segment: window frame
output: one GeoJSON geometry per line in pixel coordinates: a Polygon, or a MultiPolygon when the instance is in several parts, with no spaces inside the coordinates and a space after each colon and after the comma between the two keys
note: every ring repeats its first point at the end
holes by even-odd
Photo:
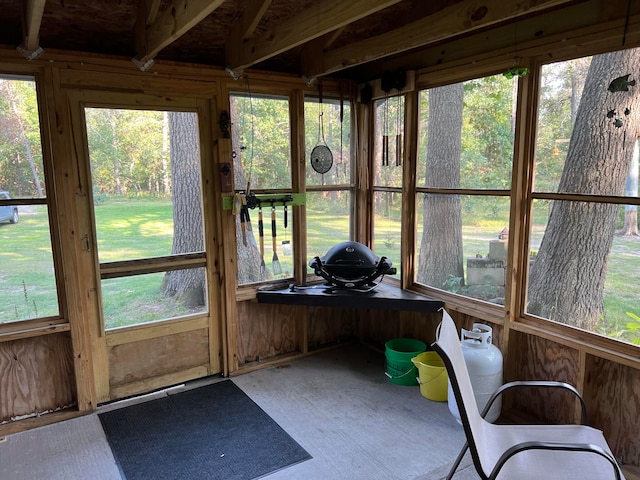
{"type": "MultiPolygon", "coordinates": [[[[211,304],[212,287],[210,277],[206,270],[211,258],[207,248],[206,195],[206,163],[210,155],[200,147],[200,193],[202,205],[203,225],[203,251],[184,254],[170,254],[162,256],[149,256],[140,258],[100,262],[97,247],[98,243],[95,214],[95,207],[93,196],[89,195],[90,214],[91,222],[89,243],[91,254],[94,258],[97,287],[96,295],[99,306],[98,317],[100,335],[114,336],[123,331],[175,322],[210,317],[217,306],[211,304]],[[139,275],[197,268],[205,268],[205,308],[202,312],[156,319],[151,321],[107,328],[104,312],[101,283],[105,279],[113,279],[139,275]]],[[[87,159],[86,164],[81,160],[82,175],[89,184],[85,188],[92,192],[93,181],[90,170],[89,151],[86,112],[86,108],[189,112],[195,114],[198,122],[198,136],[201,146],[203,137],[207,134],[204,128],[207,114],[206,107],[197,99],[184,96],[173,97],[169,100],[152,94],[143,95],[120,92],[112,96],[102,96],[100,91],[80,91],[68,91],[73,109],[72,116],[81,123],[81,138],[77,140],[81,145],[81,157],[87,159]]]]}
{"type": "MultiPolygon", "coordinates": [[[[525,304],[529,263],[529,239],[531,210],[534,199],[558,199],[558,193],[541,192],[533,193],[535,146],[537,131],[538,101],[542,65],[564,61],[622,49],[619,45],[612,46],[608,40],[602,40],[597,43],[578,48],[568,46],[549,55],[533,48],[529,55],[520,58],[519,66],[529,68],[528,75],[519,78],[515,115],[516,120],[510,198],[510,239],[507,255],[507,273],[504,307],[480,302],[414,282],[415,259],[417,255],[414,243],[408,241],[409,257],[404,261],[410,270],[410,275],[403,275],[403,284],[407,289],[443,300],[447,307],[491,322],[517,332],[539,336],[596,356],[603,356],[636,368],[640,346],[525,313],[525,304]]],[[[416,90],[449,84],[489,75],[499,74],[512,67],[512,59],[488,59],[471,65],[469,69],[463,71],[455,66],[444,68],[426,68],[417,73],[416,90]]],[[[640,196],[631,201],[629,197],[597,196],[571,193],[562,195],[563,200],[598,201],[621,204],[640,204],[640,196]]],[[[415,170],[409,173],[411,182],[402,186],[408,192],[417,191],[415,170]]],[[[414,217],[403,217],[411,227],[411,232],[415,235],[416,226],[414,217]]],[[[406,198],[412,202],[411,209],[415,208],[415,194],[406,198]]],[[[480,194],[490,195],[498,192],[483,190],[480,194]]],[[[414,169],[417,162],[411,162],[414,169]]],[[[632,44],[624,48],[633,48],[632,44]]],[[[417,125],[406,128],[417,128],[417,125]]]]}
{"type": "Polygon", "coordinates": [[[52,259],[56,289],[58,315],[18,320],[4,323],[0,323],[0,341],[31,337],[40,335],[44,332],[53,333],[70,330],[69,317],[67,306],[62,257],[62,246],[57,209],[58,202],[54,185],[54,178],[53,155],[51,149],[51,132],[47,99],[44,93],[46,79],[42,68],[29,66],[17,67],[5,64],[0,72],[1,78],[25,81],[33,81],[35,87],[39,126],[44,180],[47,187],[45,197],[13,197],[9,200],[0,199],[0,205],[33,206],[46,206],[47,210],[52,259]]]}
{"type": "MultiPolygon", "coordinates": [[[[307,145],[304,145],[304,187],[305,193],[312,193],[347,192],[349,196],[349,240],[355,240],[356,224],[355,208],[356,202],[356,176],[357,170],[356,166],[357,162],[354,138],[355,138],[355,107],[348,97],[341,100],[349,105],[350,113],[350,119],[349,130],[351,138],[349,144],[350,165],[349,166],[349,183],[341,183],[322,185],[323,184],[313,185],[307,184],[306,180],[309,167],[309,158],[307,155],[307,145]]],[[[305,278],[309,281],[313,282],[322,280],[322,278],[311,271],[307,261],[302,267],[305,272],[305,278]]],[[[320,95],[316,92],[312,93],[306,92],[303,100],[305,105],[308,103],[320,102],[320,95]]],[[[332,103],[341,101],[340,97],[332,93],[322,95],[322,102],[332,103]]],[[[305,235],[305,251],[307,248],[307,221],[305,221],[304,231],[305,235]]],[[[309,118],[313,125],[317,125],[317,119],[309,118]]],[[[305,112],[303,130],[306,130],[306,110],[305,112]]],[[[336,160],[334,153],[334,169],[336,160]]],[[[315,144],[308,147],[312,149],[315,144]]]]}
{"type": "Polygon", "coordinates": [[[640,206],[640,196],[634,197],[577,193],[568,193],[541,191],[534,190],[535,171],[535,149],[538,132],[539,98],[542,70],[545,65],[573,60],[585,57],[634,47],[628,46],[623,48],[607,49],[588,49],[575,53],[549,58],[545,56],[532,58],[530,72],[531,96],[529,100],[535,107],[528,111],[528,117],[524,120],[531,125],[527,137],[531,154],[528,164],[521,166],[526,181],[521,197],[524,206],[519,268],[521,273],[516,286],[517,312],[513,326],[523,331],[547,332],[553,336],[562,337],[564,341],[577,348],[587,346],[587,350],[600,354],[604,351],[615,352],[615,356],[637,358],[640,354],[640,345],[634,344],[528,313],[526,307],[529,271],[529,256],[533,211],[533,205],[536,200],[562,200],[572,202],[587,202],[592,203],[640,206]]]}
{"type": "MultiPolygon", "coordinates": [[[[306,178],[308,160],[305,149],[305,130],[304,105],[306,100],[320,97],[318,87],[312,84],[302,87],[297,83],[290,85],[285,84],[279,86],[261,81],[250,81],[251,95],[286,97],[289,101],[290,142],[291,160],[291,189],[257,189],[251,188],[251,192],[260,195],[300,194],[336,191],[351,191],[350,222],[350,236],[356,236],[357,227],[356,208],[358,192],[357,181],[357,153],[355,137],[357,128],[356,111],[357,106],[351,96],[345,96],[345,102],[349,102],[351,111],[350,129],[352,137],[350,145],[351,163],[351,183],[331,185],[307,185],[306,178]]],[[[308,271],[306,223],[306,205],[293,205],[289,210],[290,237],[294,242],[293,253],[293,276],[289,277],[244,284],[237,284],[237,270],[230,275],[234,277],[236,301],[254,299],[258,289],[267,286],[285,286],[293,282],[297,284],[320,281],[321,278],[308,271]]],[[[226,109],[230,112],[230,99],[232,95],[248,96],[247,82],[240,83],[230,83],[226,85],[225,93],[226,109]]],[[[323,99],[335,100],[340,98],[339,84],[328,81],[323,86],[323,99]]],[[[236,189],[234,184],[233,192],[226,195],[245,194],[245,188],[236,189]]],[[[269,232],[265,217],[265,242],[269,232]]],[[[237,240],[235,233],[231,235],[235,243],[237,240]]],[[[236,243],[229,247],[237,251],[236,243]]]]}
{"type": "MultiPolygon", "coordinates": [[[[415,218],[417,218],[418,194],[471,196],[484,197],[509,197],[510,202],[509,219],[510,240],[508,244],[506,272],[512,271],[512,253],[515,247],[511,233],[513,229],[514,203],[514,183],[516,168],[516,158],[518,154],[519,119],[522,82],[519,80],[516,100],[514,143],[512,155],[511,184],[510,189],[499,189],[423,187],[417,185],[418,177],[417,173],[418,157],[419,127],[415,124],[415,155],[412,164],[413,169],[411,173],[412,184],[409,190],[412,194],[411,199],[415,218]]],[[[505,304],[501,305],[488,302],[416,282],[416,262],[412,260],[410,276],[406,283],[411,289],[439,297],[448,303],[456,304],[470,313],[481,314],[501,324],[504,317],[504,313],[509,306],[513,276],[507,275],[505,279],[505,304]]],[[[440,81],[436,82],[431,81],[427,82],[421,81],[416,85],[416,123],[420,121],[419,103],[421,91],[442,86],[464,82],[491,76],[501,75],[509,66],[505,64],[505,68],[500,68],[493,65],[489,67],[481,65],[462,74],[458,71],[452,72],[440,81]]],[[[415,239],[408,247],[412,253],[412,259],[417,258],[419,253],[415,239]]],[[[416,239],[417,225],[414,219],[413,224],[413,238],[416,239]]]]}

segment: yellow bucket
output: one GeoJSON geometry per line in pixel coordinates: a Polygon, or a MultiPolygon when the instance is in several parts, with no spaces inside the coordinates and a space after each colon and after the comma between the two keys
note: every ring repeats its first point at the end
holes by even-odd
{"type": "Polygon", "coordinates": [[[435,401],[447,401],[448,385],[448,376],[443,362],[439,355],[433,351],[429,351],[420,354],[412,358],[411,360],[418,370],[419,376],[418,381],[421,393],[425,398],[435,401]]]}

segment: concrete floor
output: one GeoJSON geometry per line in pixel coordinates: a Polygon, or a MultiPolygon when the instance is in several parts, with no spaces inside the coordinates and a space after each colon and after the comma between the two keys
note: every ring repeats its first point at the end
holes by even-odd
{"type": "MultiPolygon", "coordinates": [[[[433,402],[421,396],[419,387],[401,386],[389,382],[384,373],[384,356],[360,345],[346,345],[339,348],[281,365],[234,377],[233,381],[310,453],[313,458],[263,477],[268,480],[339,480],[374,480],[378,479],[437,480],[444,478],[464,441],[462,429],[449,412],[446,402],[433,402]]],[[[93,414],[9,436],[0,444],[0,480],[86,480],[120,480],[121,477],[97,415],[93,414]]],[[[467,456],[454,479],[459,480],[474,480],[478,478],[467,456]]],[[[99,412],[129,404],[130,400],[100,407],[99,412]]],[[[192,388],[217,379],[209,379],[189,384],[185,388],[192,388]]],[[[160,392],[134,401],[142,401],[167,393],[160,392]]]]}

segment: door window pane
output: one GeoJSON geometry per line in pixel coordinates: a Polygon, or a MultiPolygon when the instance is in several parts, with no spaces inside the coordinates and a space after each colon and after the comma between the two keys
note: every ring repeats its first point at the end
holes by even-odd
{"type": "Polygon", "coordinates": [[[200,156],[196,113],[92,108],[87,108],[86,113],[100,261],[117,261],[164,255],[203,252],[203,236],[201,198],[200,156]]]}
{"type": "Polygon", "coordinates": [[[168,275],[187,276],[192,276],[195,281],[203,281],[205,273],[203,268],[198,269],[180,270],[101,280],[103,310],[106,329],[121,327],[171,318],[190,314],[203,313],[207,311],[204,299],[191,305],[181,301],[174,295],[166,293],[166,286],[168,275]]]}
{"type": "Polygon", "coordinates": [[[206,311],[206,289],[204,268],[197,268],[142,275],[136,275],[136,269],[152,263],[152,258],[204,252],[198,117],[196,113],[100,108],[85,108],[91,168],[99,263],[141,260],[120,278],[102,280],[104,317],[106,328],[166,318],[176,315],[206,311]],[[131,312],[131,305],[135,305],[136,312],[131,312]]]}

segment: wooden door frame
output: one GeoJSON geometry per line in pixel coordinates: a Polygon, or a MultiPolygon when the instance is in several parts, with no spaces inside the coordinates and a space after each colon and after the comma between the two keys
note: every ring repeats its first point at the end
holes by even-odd
{"type": "Polygon", "coordinates": [[[223,308],[220,299],[224,298],[222,276],[219,269],[221,254],[220,216],[222,211],[219,182],[215,181],[217,132],[213,120],[216,116],[215,96],[200,97],[191,95],[179,96],[159,94],[104,91],[90,88],[82,89],[64,89],[69,101],[71,127],[76,158],[79,188],[77,193],[78,207],[75,213],[80,227],[80,237],[86,238],[87,249],[91,252],[90,258],[82,268],[83,272],[92,272],[95,295],[85,299],[87,303],[87,322],[89,327],[96,394],[98,402],[146,392],[196,378],[223,372],[225,368],[222,352],[223,308]],[[205,259],[204,263],[207,281],[207,303],[210,309],[205,314],[179,318],[105,331],[102,310],[100,282],[100,265],[98,259],[93,197],[90,193],[91,177],[84,108],[90,106],[112,108],[147,109],[161,109],[167,111],[190,111],[197,113],[200,143],[202,206],[203,210],[205,259]],[[132,349],[137,350],[143,345],[150,345],[166,336],[183,337],[182,342],[187,344],[193,336],[207,338],[207,361],[191,367],[173,370],[168,367],[166,373],[150,378],[141,378],[133,382],[117,386],[110,385],[110,352],[122,345],[137,343],[132,349]]]}

